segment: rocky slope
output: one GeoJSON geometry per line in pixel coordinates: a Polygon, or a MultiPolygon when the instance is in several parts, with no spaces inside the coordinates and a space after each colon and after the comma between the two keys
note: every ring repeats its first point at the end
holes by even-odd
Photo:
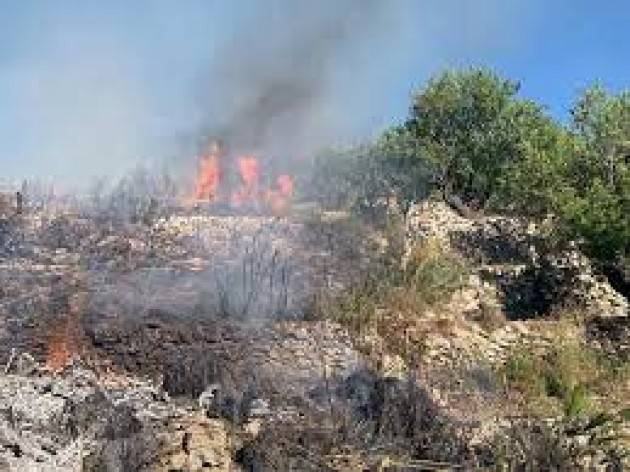
{"type": "MultiPolygon", "coordinates": [[[[612,358],[627,361],[629,341],[628,304],[576,249],[548,255],[540,252],[541,229],[519,220],[493,217],[463,217],[441,203],[425,203],[413,208],[406,222],[404,238],[408,261],[416,246],[430,240],[467,263],[466,282],[446,298],[415,313],[389,314],[380,327],[362,326],[359,334],[346,324],[330,321],[330,313],[312,311],[324,318],[309,319],[314,297],[323,290],[337,295],[353,285],[387,249],[378,233],[359,233],[350,224],[321,220],[310,222],[239,216],[174,216],[149,226],[129,226],[115,230],[88,219],[31,215],[19,224],[21,236],[1,258],[0,359],[6,367],[0,378],[0,470],[166,471],[309,470],[353,470],[411,464],[409,451],[420,442],[425,449],[415,453],[434,462],[416,462],[417,467],[438,468],[483,457],[479,452],[522,411],[516,397],[505,391],[497,375],[518,349],[544,359],[562,339],[578,340],[612,358]]],[[[596,398],[597,404],[624,408],[624,398],[596,398]]]]}

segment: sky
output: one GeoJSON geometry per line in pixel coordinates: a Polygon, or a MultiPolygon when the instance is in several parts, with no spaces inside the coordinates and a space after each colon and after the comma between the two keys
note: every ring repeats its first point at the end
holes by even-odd
{"type": "Polygon", "coordinates": [[[261,146],[279,153],[286,142],[286,153],[295,153],[301,144],[305,150],[368,139],[407,115],[410,94],[431,76],[451,67],[489,66],[505,76],[520,81],[522,95],[544,104],[555,118],[566,121],[571,103],[582,88],[597,80],[615,92],[630,87],[630,1],[624,0],[379,0],[150,0],[85,2],[78,0],[0,0],[0,180],[40,177],[81,184],[95,177],[119,175],[138,162],[189,162],[201,135],[216,126],[235,127],[233,122],[264,102],[268,107],[270,90],[286,90],[286,82],[304,80],[304,86],[269,109],[248,116],[271,124],[262,130],[261,146]]]}

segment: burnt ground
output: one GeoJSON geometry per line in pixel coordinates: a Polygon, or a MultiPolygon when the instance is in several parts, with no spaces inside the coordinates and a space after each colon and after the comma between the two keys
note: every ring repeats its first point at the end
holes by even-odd
{"type": "MultiPolygon", "coordinates": [[[[480,286],[464,289],[444,311],[426,342],[427,357],[435,368],[406,369],[402,358],[378,349],[378,364],[356,350],[356,342],[341,325],[312,317],[319,293],[340,293],[378,265],[383,252],[383,242],[351,221],[283,219],[242,215],[172,215],[147,225],[106,222],[67,212],[58,214],[33,213],[4,226],[6,245],[0,261],[0,360],[6,367],[6,393],[0,407],[23,412],[29,408],[15,399],[29,397],[54,411],[82,411],[96,426],[60,438],[57,448],[76,453],[76,439],[94,441],[85,470],[125,470],[132,463],[135,470],[206,470],[226,471],[227,464],[247,470],[359,470],[384,455],[481,466],[484,456],[479,438],[494,434],[478,423],[484,418],[494,425],[493,415],[508,404],[489,364],[502,362],[514,340],[538,338],[533,325],[516,320],[486,335],[465,313],[478,310],[480,286]],[[111,424],[97,420],[105,415],[125,415],[133,420],[120,436],[111,424]],[[202,450],[216,450],[216,460],[203,456],[198,469],[180,465],[202,450]],[[89,402],[74,384],[82,370],[90,372],[89,402]],[[153,435],[161,440],[147,449],[138,447],[153,435]],[[469,356],[473,365],[451,365],[469,356]],[[130,410],[117,410],[119,400],[130,405],[130,410]],[[355,462],[333,466],[334,462],[352,458],[355,462]],[[209,447],[208,434],[221,440],[209,447]],[[175,446],[163,438],[178,437],[175,446]]],[[[22,457],[54,465],[53,455],[40,452],[49,435],[59,435],[53,416],[36,419],[43,424],[31,443],[15,439],[34,419],[21,412],[25,419],[14,424],[10,414],[2,444],[15,471],[25,466],[22,457]]],[[[612,340],[624,320],[617,318],[609,322],[594,320],[587,329],[592,340],[612,340]]],[[[427,312],[412,323],[433,326],[434,320],[427,312]]],[[[372,338],[368,330],[362,334],[368,342],[386,345],[389,340],[372,338]]]]}
{"type": "Polygon", "coordinates": [[[304,225],[266,217],[175,217],[158,222],[152,227],[133,225],[111,228],[102,223],[74,215],[54,215],[38,214],[25,217],[11,229],[21,241],[0,259],[0,311],[1,315],[0,335],[5,341],[0,349],[0,362],[7,362],[12,349],[29,352],[44,361],[51,334],[71,324],[75,335],[84,337],[76,343],[96,343],[96,348],[102,348],[102,339],[95,334],[104,324],[119,333],[141,331],[142,340],[148,332],[164,334],[167,344],[172,344],[172,331],[181,332],[181,336],[214,345],[221,343],[216,333],[222,330],[248,332],[250,326],[261,326],[277,320],[302,318],[308,311],[315,293],[322,288],[331,289],[354,276],[350,266],[338,264],[331,256],[342,243],[357,251],[357,246],[342,239],[338,234],[313,231],[304,225]]]}
{"type": "MultiPolygon", "coordinates": [[[[323,322],[307,323],[300,321],[307,312],[314,291],[331,283],[335,271],[344,272],[330,257],[335,234],[322,235],[289,221],[269,217],[184,215],[157,221],[152,226],[99,221],[73,212],[50,213],[43,212],[24,215],[3,226],[4,251],[0,260],[0,360],[8,375],[2,407],[14,412],[29,408],[15,400],[30,395],[42,402],[39,432],[26,442],[16,439],[27,424],[11,419],[0,439],[12,471],[40,462],[42,470],[56,470],[60,467],[81,466],[74,444],[78,437],[95,443],[83,470],[124,470],[132,464],[135,470],[160,470],[181,455],[189,460],[198,438],[206,438],[203,408],[199,411],[198,396],[212,386],[213,401],[205,406],[208,416],[217,415],[230,424],[242,424],[254,399],[280,411],[305,405],[308,393],[322,384],[333,385],[360,367],[359,358],[343,330],[323,322]],[[109,432],[102,434],[85,425],[77,430],[70,419],[60,432],[46,409],[54,413],[68,408],[109,432]],[[118,414],[109,398],[133,399],[140,395],[142,401],[131,400],[130,411],[120,413],[136,425],[118,433],[115,425],[96,419],[118,414]],[[181,446],[163,452],[164,444],[136,451],[143,435],[168,437],[173,428],[183,434],[181,446]],[[85,403],[81,389],[74,385],[77,369],[87,369],[91,374],[87,396],[104,395],[105,400],[85,403]],[[169,418],[184,418],[190,408],[200,418],[180,427],[169,418]],[[160,427],[142,420],[155,406],[160,427]],[[155,394],[138,393],[138,382],[151,384],[155,394]],[[54,447],[45,446],[47,435],[58,437],[54,447]],[[62,449],[70,455],[65,462],[58,458],[62,449]],[[65,400],[54,403],[59,388],[65,400]],[[40,391],[39,383],[53,384],[40,391]],[[65,379],[71,384],[54,387],[65,379]],[[165,459],[146,458],[153,453],[165,459]],[[161,406],[167,397],[174,403],[161,406]]],[[[223,450],[220,460],[207,462],[212,470],[225,470],[225,457],[233,454],[227,442],[211,445],[223,450]]]]}

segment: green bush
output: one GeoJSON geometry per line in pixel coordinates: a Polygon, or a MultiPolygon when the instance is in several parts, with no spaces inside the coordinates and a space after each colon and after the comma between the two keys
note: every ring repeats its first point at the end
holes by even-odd
{"type": "Polygon", "coordinates": [[[428,239],[414,248],[403,265],[400,252],[394,249],[390,252],[385,252],[373,267],[367,271],[365,276],[339,295],[329,296],[325,294],[318,298],[316,308],[318,316],[332,319],[348,327],[360,350],[370,349],[362,344],[365,337],[370,338],[372,334],[377,334],[387,340],[386,349],[390,352],[402,355],[407,354],[407,348],[411,345],[418,350],[424,349],[424,338],[411,339],[406,336],[407,330],[414,327],[419,319],[428,311],[448,302],[453,292],[462,287],[467,279],[469,269],[462,259],[452,253],[437,240],[428,239]]]}
{"type": "Polygon", "coordinates": [[[503,376],[508,387],[514,389],[531,396],[539,396],[544,392],[545,388],[544,380],[539,369],[539,364],[535,358],[526,352],[516,352],[507,359],[504,367],[503,376]]]}
{"type": "Polygon", "coordinates": [[[411,203],[437,193],[449,202],[513,213],[544,220],[550,215],[555,216],[554,244],[578,239],[589,254],[607,264],[614,263],[626,274],[630,253],[630,90],[611,95],[598,85],[585,90],[573,106],[571,124],[563,126],[548,116],[541,105],[518,97],[519,84],[482,67],[458,71],[448,71],[432,79],[413,95],[409,116],[402,124],[392,126],[373,144],[344,151],[323,153],[316,161],[311,177],[313,193],[325,206],[352,208],[365,215],[380,215],[395,203],[404,215],[411,203]]]}
{"type": "Polygon", "coordinates": [[[499,189],[502,184],[502,178],[509,167],[533,154],[550,153],[555,144],[558,126],[544,114],[541,106],[518,97],[519,84],[501,77],[487,69],[471,69],[462,71],[447,72],[429,81],[427,85],[414,95],[410,115],[403,127],[395,127],[385,135],[383,145],[393,157],[405,157],[418,165],[431,169],[434,182],[447,199],[453,194],[469,205],[484,206],[499,189]]]}
{"type": "Polygon", "coordinates": [[[569,236],[583,239],[586,247],[592,255],[604,260],[613,260],[630,255],[630,91],[625,91],[616,95],[610,94],[598,85],[585,90],[571,111],[573,118],[572,129],[581,143],[567,170],[566,187],[558,189],[556,210],[569,236]]]}
{"type": "Polygon", "coordinates": [[[555,405],[562,409],[567,416],[581,416],[587,413],[595,406],[592,401],[593,395],[612,395],[616,392],[621,396],[626,394],[624,385],[628,382],[630,372],[627,363],[613,362],[594,349],[576,342],[561,342],[544,355],[537,354],[524,350],[518,350],[510,354],[501,370],[502,377],[508,390],[515,390],[524,394],[527,401],[533,405],[540,403],[544,405],[555,405]]]}
{"type": "Polygon", "coordinates": [[[564,394],[563,408],[565,416],[572,417],[576,417],[581,416],[588,410],[590,402],[589,399],[589,395],[586,389],[583,385],[575,385],[568,394],[564,394]]]}
{"type": "MultiPolygon", "coordinates": [[[[557,217],[557,235],[560,241],[579,240],[590,255],[604,262],[612,262],[627,259],[630,251],[630,91],[624,91],[616,95],[608,93],[598,85],[584,91],[572,108],[572,121],[569,127],[562,129],[555,125],[539,122],[538,133],[545,144],[522,154],[522,158],[509,165],[501,180],[500,190],[495,197],[502,206],[512,207],[522,213],[532,216],[543,216],[550,212],[557,217]]],[[[531,140],[525,140],[526,146],[530,146],[531,140]]]]}
{"type": "Polygon", "coordinates": [[[463,286],[469,272],[468,268],[464,260],[447,249],[437,239],[429,238],[412,248],[407,261],[404,275],[406,283],[413,291],[418,293],[427,304],[434,304],[448,297],[452,293],[463,286]]]}

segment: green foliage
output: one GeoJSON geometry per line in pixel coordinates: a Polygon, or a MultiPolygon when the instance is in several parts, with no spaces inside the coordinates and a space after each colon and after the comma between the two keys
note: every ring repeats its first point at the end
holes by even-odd
{"type": "Polygon", "coordinates": [[[525,214],[536,216],[552,213],[557,216],[557,230],[561,240],[577,239],[581,241],[589,254],[603,261],[610,261],[629,256],[630,245],[630,92],[623,92],[617,95],[609,94],[598,85],[585,90],[572,109],[572,122],[569,130],[539,127],[540,137],[547,136],[545,144],[537,149],[523,154],[524,158],[510,167],[504,178],[500,199],[525,214]]]}
{"type": "Polygon", "coordinates": [[[587,89],[573,107],[571,127],[564,128],[545,115],[541,107],[531,102],[517,98],[518,85],[488,71],[474,69],[461,72],[449,72],[431,81],[414,98],[411,116],[403,128],[394,128],[383,138],[391,154],[423,162],[446,197],[454,193],[466,203],[490,206],[496,209],[541,218],[549,214],[557,215],[557,235],[560,241],[575,239],[581,241],[589,254],[603,261],[627,260],[630,254],[630,91],[614,95],[597,86],[587,89]]]}
{"type": "Polygon", "coordinates": [[[599,176],[613,186],[623,171],[627,171],[627,159],[630,143],[630,91],[626,90],[616,95],[610,94],[598,84],[585,90],[572,109],[573,129],[581,138],[585,144],[584,155],[584,168],[588,169],[589,176],[599,176]]]}
{"type": "Polygon", "coordinates": [[[558,214],[561,219],[561,227],[566,239],[582,239],[590,254],[605,260],[613,260],[619,255],[628,255],[630,240],[630,225],[629,208],[630,186],[626,195],[616,193],[609,188],[599,179],[595,179],[590,185],[581,191],[573,187],[564,188],[564,192],[558,193],[555,197],[555,206],[558,214]]]}
{"type": "Polygon", "coordinates": [[[630,377],[627,365],[617,365],[596,351],[579,343],[565,342],[558,345],[545,355],[537,355],[527,351],[518,351],[511,354],[502,369],[502,376],[508,389],[521,392],[532,405],[541,403],[549,406],[549,400],[555,401],[568,417],[581,416],[587,413],[592,407],[591,397],[595,394],[613,394],[612,386],[622,388],[630,377]]]}
{"type": "Polygon", "coordinates": [[[504,377],[509,387],[530,395],[540,395],[544,390],[544,380],[539,371],[537,361],[530,355],[523,352],[521,353],[516,353],[509,357],[506,362],[504,368],[504,377]]]}
{"type": "Polygon", "coordinates": [[[534,144],[528,141],[522,142],[523,151],[519,160],[511,163],[500,177],[497,191],[492,197],[491,203],[494,208],[532,217],[541,218],[553,212],[555,200],[563,183],[563,176],[574,149],[574,140],[571,135],[554,124],[547,122],[539,127],[538,131],[540,135],[545,135],[544,144],[534,144]]]}
{"type": "Polygon", "coordinates": [[[311,175],[309,187],[313,194],[313,198],[325,208],[341,208],[354,210],[360,215],[374,217],[382,217],[392,203],[399,205],[403,213],[407,210],[409,204],[426,197],[430,189],[429,177],[430,171],[417,163],[398,155],[388,153],[380,143],[373,146],[365,146],[344,150],[326,150],[316,157],[311,175]]]}
{"type": "Polygon", "coordinates": [[[461,258],[451,253],[437,241],[428,240],[414,248],[404,267],[398,251],[385,252],[375,265],[365,271],[365,276],[356,282],[353,286],[336,296],[322,297],[317,300],[316,310],[319,316],[334,320],[347,327],[352,335],[358,349],[368,353],[373,346],[363,344],[370,336],[365,335],[369,332],[376,332],[384,339],[388,340],[386,348],[389,352],[404,356],[410,354],[416,355],[422,351],[424,339],[411,339],[406,337],[407,328],[413,327],[427,310],[436,308],[450,300],[450,296],[465,283],[470,270],[461,258]],[[413,352],[409,352],[409,347],[413,347],[413,352]]]}
{"type": "Polygon", "coordinates": [[[630,90],[616,95],[609,94],[598,85],[586,90],[572,109],[573,122],[572,127],[579,145],[568,166],[563,186],[559,186],[555,199],[555,210],[561,220],[562,226],[568,237],[583,239],[585,246],[593,256],[608,261],[630,256],[630,90]]]}
{"type": "Polygon", "coordinates": [[[517,97],[519,85],[485,69],[472,69],[458,72],[448,72],[430,81],[426,87],[418,92],[413,99],[411,114],[405,125],[405,131],[394,133],[398,138],[398,147],[405,149],[405,154],[430,163],[438,186],[447,197],[453,193],[470,205],[483,206],[497,192],[503,181],[502,177],[509,168],[533,153],[548,153],[557,139],[557,126],[544,115],[541,107],[532,102],[517,97]]]}
{"type": "Polygon", "coordinates": [[[415,292],[421,293],[422,298],[428,303],[433,304],[447,296],[463,286],[469,271],[468,267],[462,259],[448,250],[437,240],[429,238],[413,248],[410,253],[405,267],[404,278],[405,282],[409,287],[413,287],[415,292]]]}
{"type": "Polygon", "coordinates": [[[630,90],[612,95],[599,86],[588,88],[578,99],[572,109],[570,126],[562,126],[548,116],[540,105],[518,97],[519,85],[486,69],[469,69],[444,73],[432,79],[413,96],[410,114],[403,124],[392,126],[374,144],[345,151],[324,153],[315,164],[312,187],[324,206],[352,208],[365,215],[380,215],[394,204],[404,213],[410,204],[437,192],[447,200],[458,199],[467,206],[482,207],[543,219],[550,215],[555,215],[556,228],[554,241],[579,240],[590,255],[605,262],[630,261],[630,90]]]}
{"type": "MultiPolygon", "coordinates": [[[[484,206],[501,188],[506,195],[519,189],[508,185],[503,176],[513,165],[530,156],[532,160],[553,154],[554,144],[560,139],[557,125],[545,116],[540,106],[517,97],[518,85],[485,69],[472,69],[464,71],[447,72],[432,80],[414,95],[409,118],[402,124],[391,127],[371,146],[365,146],[342,152],[326,152],[316,161],[313,186],[328,205],[345,203],[364,212],[372,210],[393,197],[403,211],[413,202],[426,197],[435,190],[448,197],[455,196],[472,206],[484,206]]],[[[514,195],[513,201],[521,202],[520,196],[514,195]]]]}
{"type": "Polygon", "coordinates": [[[563,407],[565,415],[569,417],[577,417],[583,415],[587,410],[589,406],[589,396],[585,387],[581,385],[575,385],[568,394],[565,394],[563,407]]]}

